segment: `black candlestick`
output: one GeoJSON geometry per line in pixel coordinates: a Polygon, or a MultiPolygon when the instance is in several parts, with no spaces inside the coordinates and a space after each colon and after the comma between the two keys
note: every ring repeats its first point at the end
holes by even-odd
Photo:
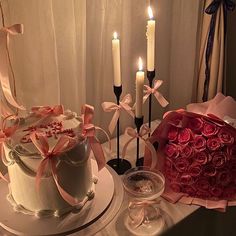
{"type": "MultiPolygon", "coordinates": [[[[147,77],[149,81],[149,87],[152,88],[153,84],[153,80],[155,77],[155,70],[153,71],[147,71],[147,77]]],[[[151,130],[151,125],[152,109],[152,94],[150,94],[149,97],[149,119],[148,117],[149,121],[149,127],[151,130]]],[[[148,135],[150,138],[150,133],[148,135]]]]}
{"type": "MultiPolygon", "coordinates": [[[[124,159],[120,159],[119,148],[119,137],[120,133],[119,124],[119,118],[117,121],[117,156],[115,159],[112,159],[110,160],[106,163],[110,166],[117,172],[117,174],[121,175],[129,169],[131,168],[131,166],[130,162],[124,159]]],[[[122,86],[114,86],[113,89],[114,93],[116,97],[117,103],[118,106],[120,102],[120,96],[122,92],[122,86]]]]}
{"type": "MultiPolygon", "coordinates": [[[[143,166],[144,158],[139,158],[139,138],[137,138],[137,151],[136,162],[136,166],[143,166]]],[[[137,117],[135,117],[135,124],[137,128],[137,132],[138,134],[143,123],[143,116],[139,118],[137,117]]]]}

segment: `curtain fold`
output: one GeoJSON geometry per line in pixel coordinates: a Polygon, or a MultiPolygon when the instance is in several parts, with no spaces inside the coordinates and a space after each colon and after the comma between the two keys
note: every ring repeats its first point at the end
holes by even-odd
{"type": "MultiPolygon", "coordinates": [[[[116,101],[113,92],[113,71],[111,43],[113,32],[117,30],[121,45],[121,67],[123,91],[122,96],[129,93],[135,98],[135,74],[138,69],[137,63],[139,55],[143,58],[145,69],[146,59],[146,28],[148,17],[147,8],[151,3],[156,21],[156,58],[155,62],[156,78],[165,81],[159,90],[171,103],[165,110],[153,99],[153,119],[161,118],[164,111],[183,107],[192,101],[192,93],[195,81],[195,65],[199,12],[203,1],[175,0],[162,0],[156,1],[150,0],[53,0],[26,0],[22,1],[16,0],[3,0],[4,11],[7,25],[15,23],[23,23],[25,27],[25,35],[15,37],[11,45],[11,56],[16,79],[18,100],[28,108],[35,105],[62,103],[65,107],[80,113],[80,106],[85,102],[95,107],[95,123],[106,129],[113,114],[102,112],[101,103],[105,101],[116,101]]],[[[126,114],[121,115],[121,133],[129,125],[134,125],[133,120],[126,114]]],[[[144,114],[147,114],[148,104],[144,104],[144,114]]],[[[146,78],[144,83],[149,84],[146,78]]]]}

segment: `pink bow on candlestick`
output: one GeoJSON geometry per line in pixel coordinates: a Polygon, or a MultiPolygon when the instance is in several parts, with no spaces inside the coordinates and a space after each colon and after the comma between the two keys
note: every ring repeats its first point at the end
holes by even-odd
{"type": "Polygon", "coordinates": [[[154,80],[154,87],[152,88],[147,85],[144,85],[145,89],[146,96],[145,94],[143,98],[143,103],[145,102],[150,95],[151,94],[153,94],[162,107],[166,107],[169,103],[159,91],[156,90],[162,85],[163,81],[161,80],[154,80]]]}
{"type": "MultiPolygon", "coordinates": [[[[5,158],[4,146],[4,142],[5,142],[14,134],[17,129],[19,124],[19,120],[16,121],[18,121],[17,124],[10,127],[6,127],[6,120],[11,117],[15,117],[12,115],[5,118],[2,123],[2,129],[0,129],[0,160],[2,160],[4,156],[5,158]]],[[[9,181],[0,171],[0,178],[4,179],[6,182],[10,182],[9,181]]]]}
{"type": "Polygon", "coordinates": [[[35,132],[30,135],[31,140],[34,144],[41,154],[43,158],[38,168],[36,176],[36,187],[39,192],[40,184],[40,182],[43,175],[46,167],[49,166],[54,180],[60,194],[63,199],[70,204],[70,205],[75,206],[81,203],[81,202],[74,198],[61,187],[58,181],[56,166],[58,159],[62,153],[72,148],[73,148],[76,143],[75,139],[68,136],[61,136],[56,144],[50,152],[49,147],[49,145],[46,136],[41,133],[35,133],[35,132]]]}
{"type": "Polygon", "coordinates": [[[150,206],[154,208],[156,207],[154,205],[159,203],[159,201],[157,200],[144,200],[142,201],[132,201],[130,202],[128,207],[129,211],[129,217],[131,218],[133,226],[136,228],[138,228],[143,222],[144,224],[145,216],[145,207],[149,207],[150,206]],[[132,214],[132,210],[134,209],[136,208],[135,214],[132,214]]]}
{"type": "Polygon", "coordinates": [[[155,148],[154,147],[150,142],[148,138],[146,139],[145,139],[142,137],[150,133],[151,131],[148,127],[147,125],[142,125],[140,129],[139,133],[137,133],[136,129],[134,129],[130,127],[126,128],[126,129],[125,133],[129,135],[131,137],[128,141],[124,146],[123,150],[122,151],[122,158],[124,158],[126,154],[127,148],[128,146],[134,139],[139,138],[144,141],[145,145],[149,151],[149,152],[146,153],[147,156],[151,158],[152,162],[151,165],[151,169],[153,169],[156,165],[157,161],[155,148]]]}
{"type": "Polygon", "coordinates": [[[133,117],[134,117],[134,114],[131,107],[128,105],[132,102],[132,98],[130,94],[126,94],[128,95],[124,96],[122,100],[121,100],[119,105],[115,103],[111,102],[104,102],[102,103],[102,107],[105,112],[110,112],[115,111],[115,112],[109,125],[109,131],[111,134],[113,133],[118,120],[120,116],[122,110],[124,110],[133,117]]]}
{"type": "Polygon", "coordinates": [[[17,103],[12,93],[9,78],[8,72],[8,68],[9,62],[8,64],[9,58],[8,52],[10,36],[11,35],[23,34],[23,25],[21,24],[16,24],[9,27],[4,27],[0,29],[0,80],[3,93],[8,103],[12,105],[14,107],[23,110],[25,110],[25,108],[17,103]]]}
{"type": "Polygon", "coordinates": [[[64,113],[64,110],[62,105],[57,105],[53,107],[47,106],[38,106],[32,107],[31,112],[32,110],[32,113],[38,116],[48,116],[50,115],[57,116],[64,113]]]}
{"type": "Polygon", "coordinates": [[[110,146],[110,139],[108,135],[104,130],[99,127],[95,126],[91,123],[94,115],[94,109],[92,106],[85,104],[82,108],[82,116],[81,114],[82,121],[81,125],[80,125],[82,129],[82,135],[84,138],[88,138],[89,143],[90,147],[92,150],[98,166],[98,170],[100,170],[104,167],[106,162],[105,159],[104,153],[101,145],[95,135],[96,129],[102,131],[106,136],[108,138],[109,144],[110,146]]]}

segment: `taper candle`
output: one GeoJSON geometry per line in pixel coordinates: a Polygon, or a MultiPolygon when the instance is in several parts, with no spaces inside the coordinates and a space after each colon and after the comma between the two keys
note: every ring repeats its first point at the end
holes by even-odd
{"type": "Polygon", "coordinates": [[[117,32],[114,32],[112,42],[112,48],[113,60],[113,64],[114,82],[114,86],[118,86],[117,87],[121,86],[121,76],[120,59],[120,41],[117,36],[117,32]]]}
{"type": "Polygon", "coordinates": [[[137,118],[141,118],[143,115],[142,106],[143,108],[143,92],[144,80],[144,76],[143,65],[141,57],[139,57],[139,71],[136,72],[136,100],[135,115],[137,118]]]}
{"type": "Polygon", "coordinates": [[[154,71],[155,69],[155,20],[153,20],[153,13],[151,8],[149,5],[148,10],[149,18],[150,18],[147,23],[147,30],[146,34],[147,38],[147,71],[154,71]]]}

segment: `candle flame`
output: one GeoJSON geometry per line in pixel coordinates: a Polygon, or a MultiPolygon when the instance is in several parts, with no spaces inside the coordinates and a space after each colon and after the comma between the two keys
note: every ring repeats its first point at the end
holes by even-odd
{"type": "Polygon", "coordinates": [[[139,64],[139,71],[142,71],[143,69],[143,63],[141,57],[139,57],[138,66],[139,64]]]}
{"type": "Polygon", "coordinates": [[[118,36],[117,32],[114,32],[113,34],[113,38],[116,39],[118,38],[118,36]]]}
{"type": "Polygon", "coordinates": [[[152,19],[153,17],[153,12],[151,7],[149,5],[148,10],[149,18],[152,19]]]}

